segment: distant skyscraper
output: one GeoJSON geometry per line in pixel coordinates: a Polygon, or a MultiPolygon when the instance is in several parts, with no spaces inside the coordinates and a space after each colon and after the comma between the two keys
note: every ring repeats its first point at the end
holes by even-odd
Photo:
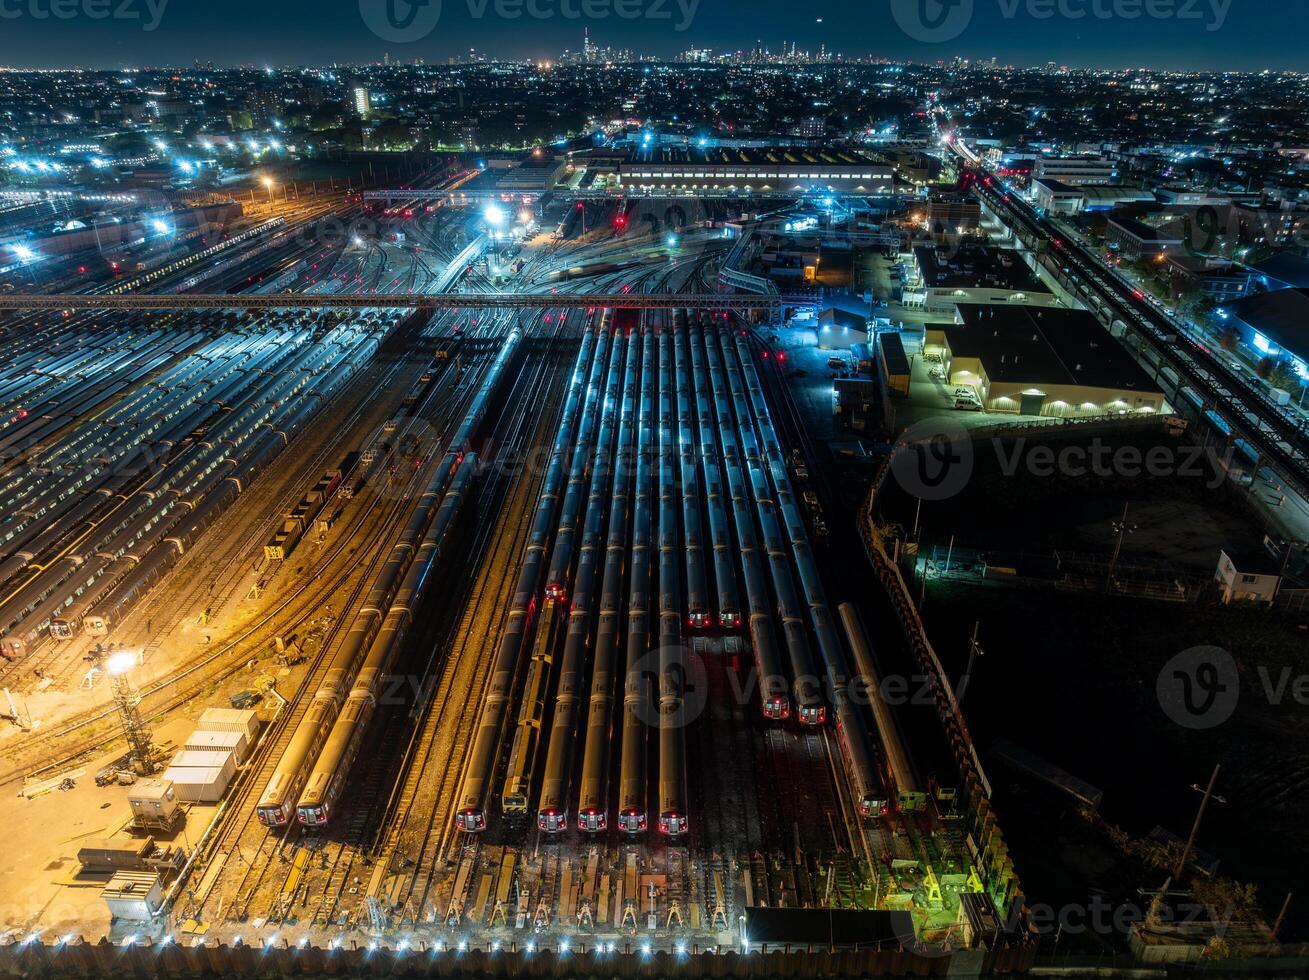
{"type": "Polygon", "coordinates": [[[356,86],[353,91],[353,97],[356,113],[362,118],[367,118],[371,112],[371,95],[368,88],[361,86],[356,86]]]}
{"type": "Polygon", "coordinates": [[[588,26],[584,30],[583,61],[590,64],[593,60],[594,55],[588,26]]]}

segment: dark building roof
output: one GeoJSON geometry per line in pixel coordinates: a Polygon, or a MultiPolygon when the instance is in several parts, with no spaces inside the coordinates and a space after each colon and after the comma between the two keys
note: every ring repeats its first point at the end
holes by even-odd
{"type": "Polygon", "coordinates": [[[1061,384],[1158,394],[1160,388],[1088,311],[1017,306],[960,304],[957,308],[965,325],[944,328],[954,356],[977,357],[982,361],[992,381],[1061,384]]]}
{"type": "Polygon", "coordinates": [[[1161,243],[1176,243],[1182,240],[1174,234],[1165,232],[1133,219],[1122,217],[1114,217],[1109,219],[1109,225],[1118,227],[1136,239],[1144,243],[1156,242],[1161,243]]]}
{"type": "Polygon", "coordinates": [[[1081,194],[1085,191],[1083,187],[1075,187],[1053,177],[1043,177],[1035,180],[1034,183],[1043,185],[1051,191],[1055,193],[1064,193],[1081,194]]]}
{"type": "Polygon", "coordinates": [[[1279,576],[1281,572],[1281,564],[1266,553],[1259,551],[1223,548],[1223,551],[1239,573],[1266,576],[1279,576]]]}
{"type": "Polygon", "coordinates": [[[1254,294],[1229,306],[1232,315],[1272,341],[1280,348],[1304,360],[1309,360],[1309,287],[1254,294]]]}
{"type": "Polygon", "coordinates": [[[894,377],[904,377],[910,374],[911,368],[909,360],[904,349],[902,339],[898,333],[885,333],[878,336],[878,341],[888,375],[894,377]]]}
{"type": "Polygon", "coordinates": [[[1255,274],[1280,288],[1309,288],[1309,258],[1293,252],[1286,251],[1277,253],[1257,263],[1248,265],[1255,274]]]}
{"type": "Polygon", "coordinates": [[[821,326],[843,327],[867,332],[868,318],[858,313],[835,307],[820,311],[818,319],[821,326]]]}
{"type": "Polygon", "coordinates": [[[992,288],[1043,294],[1050,292],[1036,277],[1016,250],[966,243],[953,250],[920,245],[914,249],[925,286],[929,288],[992,288]]]}
{"type": "Polygon", "coordinates": [[[904,911],[878,911],[802,908],[747,907],[745,911],[747,933],[751,943],[810,945],[821,948],[861,946],[865,948],[885,943],[888,947],[912,946],[916,940],[912,915],[904,911]]]}

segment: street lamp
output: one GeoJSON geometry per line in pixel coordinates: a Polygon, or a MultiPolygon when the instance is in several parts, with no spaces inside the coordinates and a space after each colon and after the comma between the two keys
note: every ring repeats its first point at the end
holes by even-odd
{"type": "Polygon", "coordinates": [[[272,177],[268,176],[261,177],[261,183],[267,188],[269,196],[269,203],[272,204],[274,200],[273,195],[273,189],[275,185],[275,182],[272,177]]]}

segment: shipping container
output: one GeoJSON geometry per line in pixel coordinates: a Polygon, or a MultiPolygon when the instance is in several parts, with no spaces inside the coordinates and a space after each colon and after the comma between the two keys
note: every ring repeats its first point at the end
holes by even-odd
{"type": "Polygon", "coordinates": [[[155,842],[153,837],[148,836],[143,838],[88,839],[78,850],[77,857],[83,871],[101,871],[122,869],[131,870],[145,868],[145,860],[155,849],[155,842]]]}

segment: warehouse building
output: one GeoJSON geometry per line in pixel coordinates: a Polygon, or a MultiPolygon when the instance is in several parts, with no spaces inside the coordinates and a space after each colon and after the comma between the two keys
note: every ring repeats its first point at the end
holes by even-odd
{"type": "Polygon", "coordinates": [[[895,191],[895,178],[891,166],[853,151],[805,149],[795,147],[760,149],[714,147],[704,148],[653,146],[631,151],[619,166],[618,178],[625,188],[649,190],[684,189],[690,191],[710,189],[773,191],[801,193],[808,191],[840,193],[885,194],[895,191]]]}
{"type": "Polygon", "coordinates": [[[1032,187],[1037,207],[1051,214],[1074,214],[1086,211],[1111,211],[1121,206],[1134,205],[1153,205],[1157,203],[1155,195],[1141,187],[1116,185],[1072,185],[1054,178],[1034,181],[1032,187]]]}
{"type": "Polygon", "coordinates": [[[1106,240],[1111,249],[1130,259],[1140,259],[1144,257],[1155,257],[1182,250],[1183,238],[1175,233],[1155,228],[1138,221],[1124,217],[1109,218],[1106,234],[1106,240]]]}
{"type": "Polygon", "coordinates": [[[949,385],[972,388],[984,408],[995,413],[1068,418],[1165,412],[1165,396],[1120,344],[1112,338],[1090,312],[1077,310],[966,304],[958,306],[956,326],[928,328],[924,353],[939,354],[949,385]]]}
{"type": "Polygon", "coordinates": [[[1033,181],[1039,181],[1051,178],[1069,185],[1100,185],[1112,183],[1116,176],[1116,163],[1102,157],[1049,157],[1041,156],[1036,159],[1032,174],[1033,181]]]}
{"type": "Polygon", "coordinates": [[[902,302],[908,307],[952,316],[957,304],[1011,304],[1043,306],[1056,304],[1056,298],[1039,280],[1017,251],[970,243],[953,249],[918,246],[912,252],[902,302]]]}
{"type": "Polygon", "coordinates": [[[1225,321],[1239,332],[1241,343],[1249,347],[1257,356],[1287,362],[1301,379],[1309,385],[1309,288],[1286,289],[1249,296],[1223,309],[1229,318],[1225,321]]]}

